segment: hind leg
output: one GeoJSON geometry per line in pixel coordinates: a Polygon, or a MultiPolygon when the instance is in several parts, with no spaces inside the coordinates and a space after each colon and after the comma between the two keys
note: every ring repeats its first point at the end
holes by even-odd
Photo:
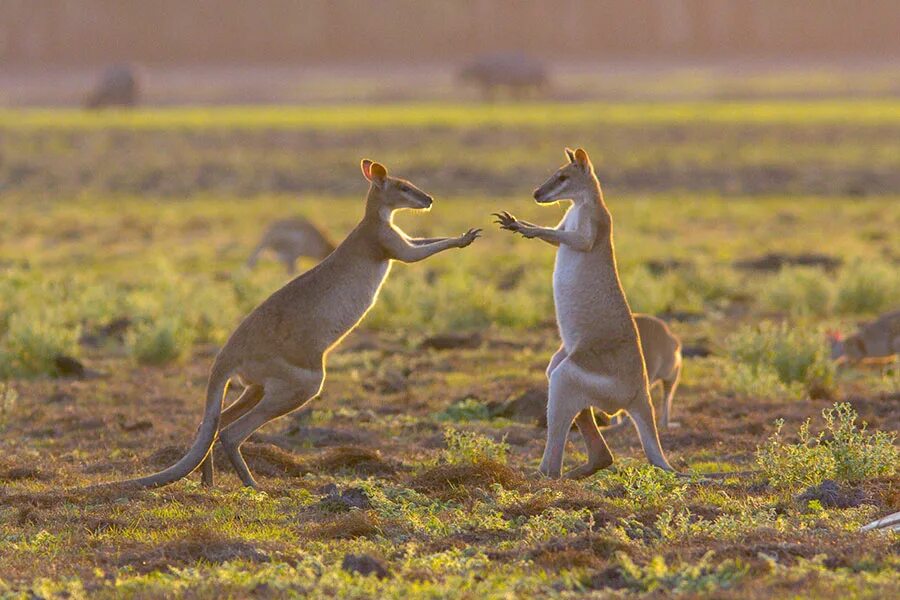
{"type": "MultiPolygon", "coordinates": [[[[261,399],[263,395],[263,387],[256,384],[252,384],[246,387],[238,399],[224,410],[220,418],[220,431],[225,428],[245,414],[255,406],[261,399]]],[[[201,465],[201,470],[202,474],[201,478],[202,484],[211,488],[214,484],[214,464],[212,448],[209,453],[201,465]]]]}
{"type": "Polygon", "coordinates": [[[555,396],[551,392],[548,408],[547,440],[544,453],[540,467],[540,472],[544,475],[551,478],[559,478],[561,473],[567,436],[574,420],[580,409],[564,399],[555,396]]]}
{"type": "Polygon", "coordinates": [[[668,462],[662,449],[658,434],[653,407],[648,393],[644,392],[632,402],[627,410],[637,430],[644,452],[650,463],[666,471],[675,471],[668,462]]]}
{"type": "Polygon", "coordinates": [[[611,459],[611,455],[595,424],[590,408],[592,403],[590,399],[598,392],[608,396],[616,386],[614,379],[601,376],[592,376],[576,365],[570,358],[565,358],[553,372],[550,378],[548,410],[547,441],[540,469],[543,474],[556,479],[561,473],[567,435],[575,418],[579,416],[578,424],[588,446],[589,462],[593,467],[611,459]]]}
{"type": "Polygon", "coordinates": [[[675,371],[673,377],[662,382],[663,396],[663,401],[661,407],[660,426],[667,429],[670,425],[677,426],[678,424],[674,422],[670,422],[670,417],[674,395],[680,381],[681,365],[675,371]]]}
{"type": "Polygon", "coordinates": [[[221,431],[219,437],[225,451],[240,478],[245,486],[258,487],[240,451],[240,447],[251,434],[270,421],[296,410],[318,395],[321,389],[324,376],[323,372],[300,369],[293,369],[286,377],[267,379],[264,385],[264,394],[259,403],[229,426],[221,431]]]}
{"type": "Polygon", "coordinates": [[[581,411],[574,420],[585,442],[588,459],[587,463],[566,473],[566,477],[575,479],[589,476],[613,464],[613,457],[605,440],[597,427],[594,417],[593,408],[590,407],[581,411]]]}

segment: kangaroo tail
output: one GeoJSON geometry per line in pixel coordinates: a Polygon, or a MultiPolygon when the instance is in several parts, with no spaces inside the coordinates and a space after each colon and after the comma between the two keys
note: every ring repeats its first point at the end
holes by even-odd
{"type": "Polygon", "coordinates": [[[221,366],[218,360],[214,365],[208,382],[205,412],[195,440],[188,452],[175,464],[161,471],[144,477],[92,486],[93,489],[108,487],[139,488],[154,488],[170,484],[185,477],[197,469],[209,453],[213,445],[219,427],[224,397],[228,387],[231,375],[229,371],[221,366]]]}

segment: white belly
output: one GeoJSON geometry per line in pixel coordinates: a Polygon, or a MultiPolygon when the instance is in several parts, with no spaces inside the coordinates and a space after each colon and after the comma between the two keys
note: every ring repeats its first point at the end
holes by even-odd
{"type": "Polygon", "coordinates": [[[558,248],[553,277],[553,285],[556,316],[563,344],[568,350],[574,347],[578,339],[578,333],[584,329],[581,316],[590,311],[584,299],[588,296],[583,288],[585,271],[592,254],[577,251],[563,245],[558,248]]]}

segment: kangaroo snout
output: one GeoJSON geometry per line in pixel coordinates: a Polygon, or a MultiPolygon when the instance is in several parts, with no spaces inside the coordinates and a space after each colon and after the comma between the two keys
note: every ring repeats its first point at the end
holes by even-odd
{"type": "Polygon", "coordinates": [[[430,208],[433,204],[434,200],[431,196],[425,196],[425,198],[423,198],[423,207],[426,208],[430,208]]]}

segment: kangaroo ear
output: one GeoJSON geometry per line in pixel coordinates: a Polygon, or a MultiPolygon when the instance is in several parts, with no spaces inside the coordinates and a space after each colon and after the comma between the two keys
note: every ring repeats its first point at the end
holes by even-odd
{"type": "Polygon", "coordinates": [[[575,155],[574,151],[567,147],[565,149],[565,153],[570,163],[575,163],[575,155]]]}
{"type": "Polygon", "coordinates": [[[383,181],[387,176],[387,171],[385,167],[379,163],[373,162],[371,165],[370,170],[371,180],[379,183],[383,183],[383,181]]]}
{"type": "Polygon", "coordinates": [[[586,170],[592,167],[591,162],[586,152],[583,148],[578,148],[574,154],[574,162],[586,170]]]}
{"type": "Polygon", "coordinates": [[[363,159],[361,162],[361,169],[366,179],[372,182],[380,184],[383,183],[384,178],[387,177],[387,172],[384,166],[368,159],[363,159]]]}

